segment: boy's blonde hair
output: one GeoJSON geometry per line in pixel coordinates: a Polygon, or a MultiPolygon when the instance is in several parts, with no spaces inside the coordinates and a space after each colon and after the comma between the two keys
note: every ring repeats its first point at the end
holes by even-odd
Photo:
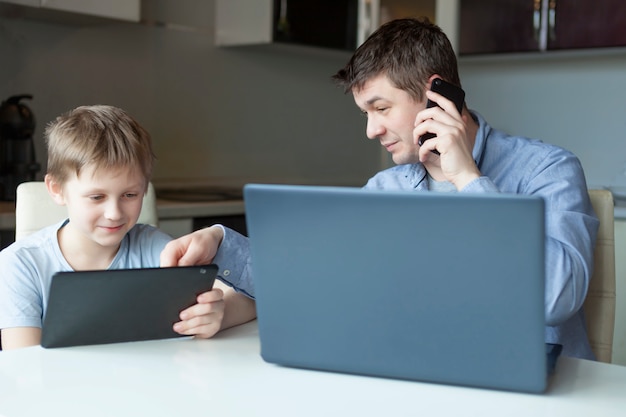
{"type": "Polygon", "coordinates": [[[94,166],[96,170],[103,168],[115,168],[126,167],[139,169],[146,180],[146,188],[151,177],[155,156],[152,149],[150,134],[132,117],[120,108],[104,105],[78,107],[58,117],[46,127],[45,136],[48,153],[47,173],[62,185],[74,174],[78,175],[85,166],[94,166]]]}

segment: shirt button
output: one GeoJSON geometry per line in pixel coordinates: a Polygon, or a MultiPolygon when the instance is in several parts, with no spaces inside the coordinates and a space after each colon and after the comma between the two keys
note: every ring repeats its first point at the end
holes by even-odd
{"type": "Polygon", "coordinates": [[[231,271],[229,270],[224,270],[223,272],[223,276],[226,277],[230,275],[231,271]]]}

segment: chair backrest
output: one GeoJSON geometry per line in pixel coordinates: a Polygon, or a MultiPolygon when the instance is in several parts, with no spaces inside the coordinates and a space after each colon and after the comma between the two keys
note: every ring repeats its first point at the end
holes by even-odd
{"type": "Polygon", "coordinates": [[[597,359],[602,362],[610,363],[612,359],[612,351],[614,332],[616,301],[615,257],[614,236],[614,206],[612,194],[609,190],[588,190],[594,210],[600,221],[598,236],[594,256],[594,270],[587,297],[584,304],[584,310],[590,342],[597,359]]]}
{"type": "MultiPolygon", "coordinates": [[[[16,222],[15,239],[17,240],[67,217],[67,211],[65,206],[61,206],[55,203],[49,194],[43,181],[33,181],[19,184],[16,191],[16,222]]],[[[148,191],[144,197],[142,208],[138,222],[158,226],[158,219],[156,207],[156,198],[153,185],[149,183],[148,191]]]]}

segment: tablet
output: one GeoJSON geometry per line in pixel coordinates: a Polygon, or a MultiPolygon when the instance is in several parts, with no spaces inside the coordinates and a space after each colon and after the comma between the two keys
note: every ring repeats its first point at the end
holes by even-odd
{"type": "Polygon", "coordinates": [[[48,305],[43,322],[41,345],[46,348],[112,343],[182,337],[171,329],[174,323],[180,321],[179,313],[188,307],[195,304],[197,296],[202,293],[211,290],[218,271],[217,265],[212,264],[203,266],[58,272],[53,277],[49,294],[48,305]]]}

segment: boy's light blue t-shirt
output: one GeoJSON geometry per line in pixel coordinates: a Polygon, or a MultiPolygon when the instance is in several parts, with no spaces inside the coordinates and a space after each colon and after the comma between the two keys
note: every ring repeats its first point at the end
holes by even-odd
{"type": "MultiPolygon", "coordinates": [[[[66,224],[67,220],[43,229],[14,243],[0,252],[0,328],[23,327],[41,327],[46,308],[52,276],[58,271],[72,271],[73,269],[64,258],[58,243],[57,231],[66,224]]],[[[137,224],[129,232],[122,241],[118,252],[108,269],[155,267],[160,266],[160,254],[167,243],[173,238],[151,225],[137,224]]]]}

